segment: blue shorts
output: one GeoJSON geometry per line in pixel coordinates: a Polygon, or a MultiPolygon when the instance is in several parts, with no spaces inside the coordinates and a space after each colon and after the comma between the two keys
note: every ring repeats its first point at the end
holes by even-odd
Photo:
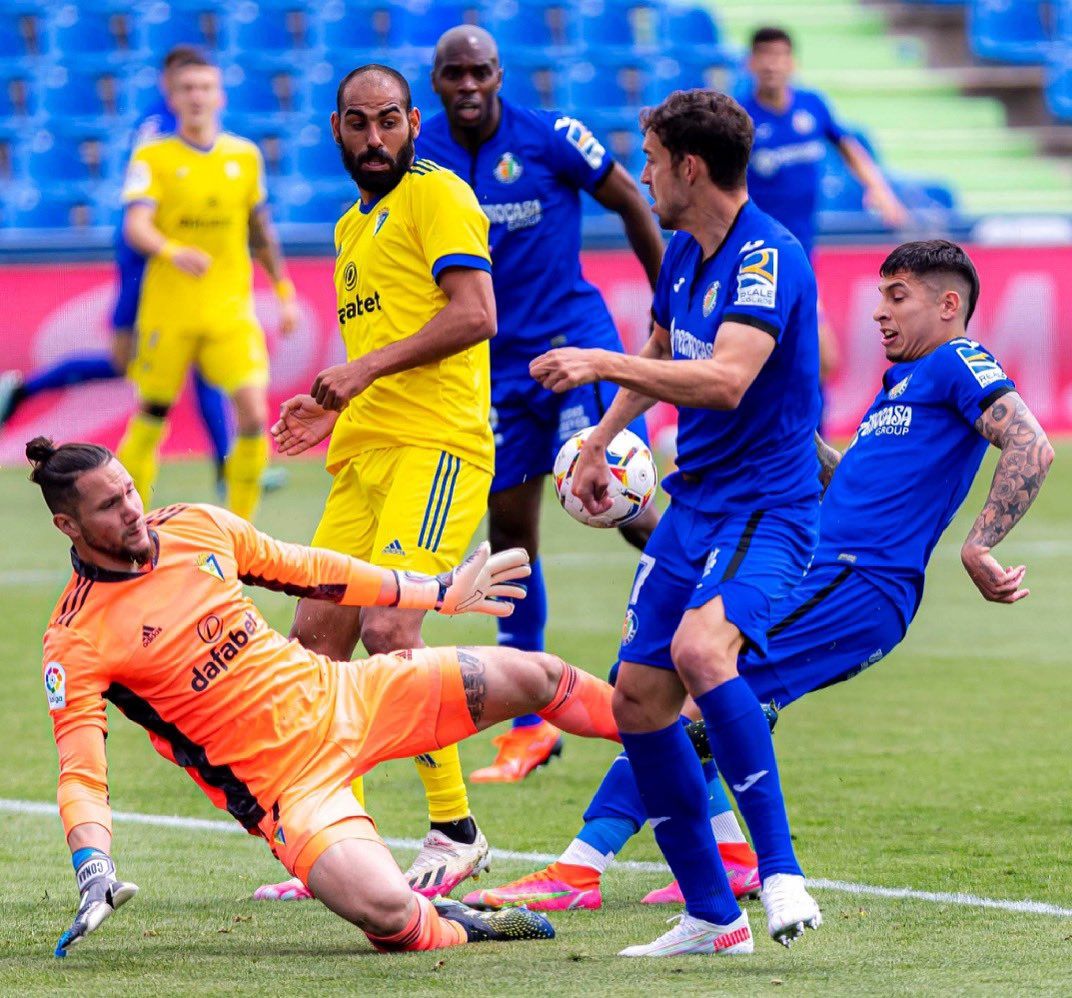
{"type": "MultiPolygon", "coordinates": [[[[495,471],[490,493],[498,492],[550,473],[559,449],[577,431],[597,424],[613,400],[618,389],[616,385],[602,382],[578,387],[561,394],[551,392],[532,379],[495,384],[493,375],[491,423],[496,446],[495,471]]],[[[628,427],[647,444],[648,436],[645,421],[642,415],[628,427]]]]}
{"type": "Polygon", "coordinates": [[[116,243],[116,264],[118,280],[118,293],[112,316],[112,330],[129,330],[134,328],[138,309],[142,279],[147,261],[121,239],[116,243]]]}
{"type": "Polygon", "coordinates": [[[719,515],[699,511],[672,501],[649,540],[636,573],[625,620],[619,660],[674,670],[670,652],[672,640],[684,613],[721,596],[727,618],[753,646],[765,651],[767,630],[772,625],[772,607],[800,583],[818,540],[818,502],[809,500],[770,510],[719,515]]]}
{"type": "Polygon", "coordinates": [[[825,565],[812,569],[790,595],[775,607],[772,625],[767,634],[766,655],[750,648],[739,661],[739,670],[760,701],[779,709],[815,690],[850,679],[888,654],[903,638],[907,628],[896,600],[884,594],[878,583],[849,566],[825,565]]]}

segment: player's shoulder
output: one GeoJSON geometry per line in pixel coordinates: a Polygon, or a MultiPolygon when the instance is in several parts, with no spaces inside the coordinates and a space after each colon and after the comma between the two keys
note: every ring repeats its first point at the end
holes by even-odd
{"type": "Polygon", "coordinates": [[[153,162],[162,161],[170,156],[173,156],[183,148],[182,144],[176,135],[169,133],[151,135],[136,145],[132,154],[134,158],[153,162]]]}
{"type": "Polygon", "coordinates": [[[254,141],[234,133],[225,131],[220,133],[212,152],[220,157],[242,157],[256,159],[260,158],[259,148],[254,141]]]}
{"type": "Polygon", "coordinates": [[[997,358],[986,346],[971,337],[965,336],[952,339],[939,345],[928,357],[928,367],[941,372],[941,377],[946,378],[950,376],[971,376],[984,388],[1007,377],[997,358]]]}
{"type": "Polygon", "coordinates": [[[436,202],[451,201],[469,206],[478,206],[474,193],[468,184],[452,170],[429,158],[420,157],[415,159],[405,177],[410,198],[415,202],[436,202]]]}
{"type": "Polygon", "coordinates": [[[818,90],[806,88],[793,88],[794,110],[808,110],[816,108],[827,109],[830,103],[829,99],[825,94],[818,90]]]}

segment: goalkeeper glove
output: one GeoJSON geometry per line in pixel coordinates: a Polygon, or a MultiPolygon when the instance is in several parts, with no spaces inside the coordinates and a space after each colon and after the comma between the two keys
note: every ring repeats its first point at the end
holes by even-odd
{"type": "Polygon", "coordinates": [[[404,608],[435,610],[448,616],[468,612],[478,612],[501,617],[509,616],[513,611],[513,604],[503,599],[523,599],[527,591],[523,585],[509,584],[531,574],[528,555],[524,549],[516,548],[492,554],[487,540],[480,544],[462,564],[435,577],[410,572],[396,573],[398,596],[397,607],[404,608]]]}
{"type": "Polygon", "coordinates": [[[97,849],[86,848],[77,850],[72,857],[80,898],[80,904],[72,925],[61,935],[53,954],[59,958],[65,957],[69,948],[79,943],[90,933],[97,929],[116,909],[134,896],[139,891],[136,884],[117,881],[115,865],[109,855],[97,849]]]}

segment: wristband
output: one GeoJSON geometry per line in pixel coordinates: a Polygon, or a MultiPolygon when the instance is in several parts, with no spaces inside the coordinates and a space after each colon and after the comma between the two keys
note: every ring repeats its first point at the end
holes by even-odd
{"type": "Polygon", "coordinates": [[[292,301],[296,295],[296,290],[292,281],[288,277],[275,282],[274,286],[275,294],[280,302],[285,303],[292,301]]]}
{"type": "Polygon", "coordinates": [[[171,262],[179,250],[183,248],[181,244],[171,239],[166,239],[155,255],[162,259],[171,262]]]}

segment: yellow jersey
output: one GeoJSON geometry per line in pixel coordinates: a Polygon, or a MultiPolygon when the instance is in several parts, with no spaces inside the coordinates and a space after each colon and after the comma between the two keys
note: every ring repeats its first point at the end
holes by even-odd
{"type": "MultiPolygon", "coordinates": [[[[436,280],[445,268],[459,266],[490,271],[489,224],[470,187],[450,171],[419,158],[393,190],[366,205],[359,201],[338,221],[335,231],[336,262],[334,271],[339,325],[349,361],[417,333],[449,302],[436,280]]],[[[333,430],[327,458],[327,469],[334,473],[361,451],[407,444],[443,450],[492,473],[494,464],[494,444],[490,426],[490,349],[485,341],[441,360],[379,379],[347,405],[333,430]]]]}
{"type": "Polygon", "coordinates": [[[255,144],[234,134],[220,133],[210,148],[197,147],[176,134],[140,145],[132,155],[121,195],[124,205],[147,203],[155,206],[154,225],[167,239],[199,248],[211,256],[213,262],[201,278],[188,275],[158,256],[148,260],[139,303],[139,323],[144,329],[152,322],[207,327],[253,315],[252,265],[249,247],[249,217],[252,210],[265,201],[264,173],[261,155],[255,144]]]}

